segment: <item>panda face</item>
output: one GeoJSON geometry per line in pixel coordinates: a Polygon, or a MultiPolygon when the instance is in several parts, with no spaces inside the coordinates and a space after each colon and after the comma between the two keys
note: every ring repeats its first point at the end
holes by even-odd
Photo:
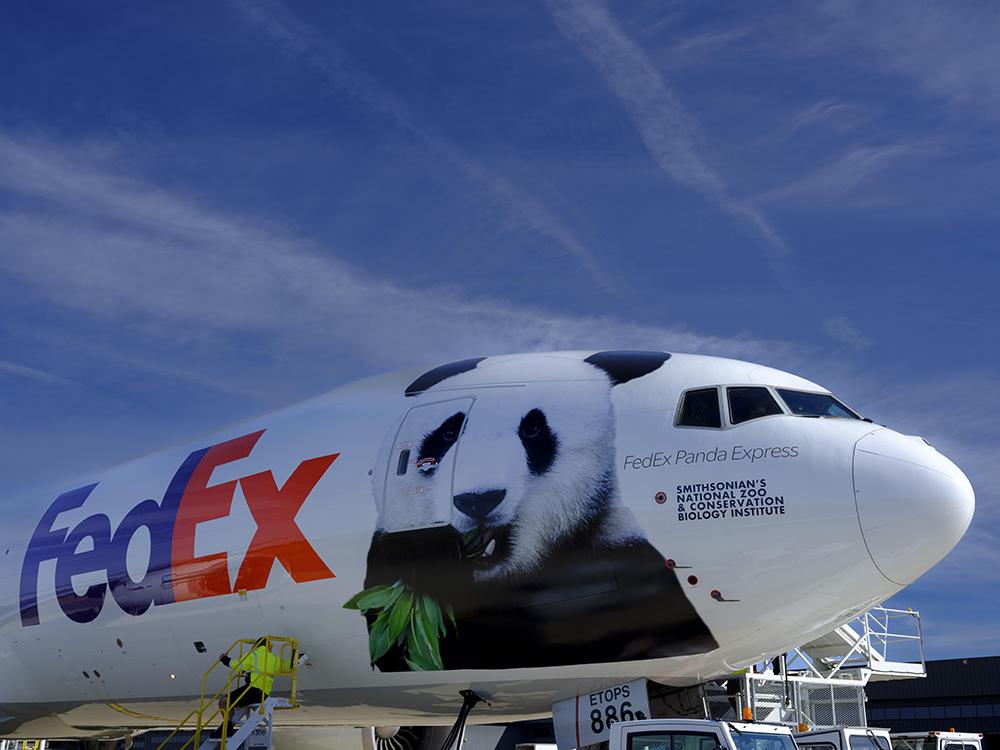
{"type": "Polygon", "coordinates": [[[404,391],[418,409],[411,408],[386,434],[372,478],[378,529],[386,532],[412,530],[449,524],[462,534],[476,570],[476,580],[531,574],[551,554],[602,515],[613,520],[601,533],[608,538],[634,534],[626,515],[606,512],[619,502],[614,464],[615,436],[611,389],[655,371],[670,357],[662,352],[603,351],[588,356],[580,352],[478,358],[441,365],[418,376],[404,391]]]}
{"type": "MultiPolygon", "coordinates": [[[[605,382],[579,383],[570,398],[565,388],[554,384],[481,392],[465,422],[455,460],[452,526],[466,537],[477,554],[472,559],[478,581],[529,570],[538,564],[552,548],[598,510],[599,498],[606,498],[614,453],[614,432],[609,387],[605,382]]],[[[427,433],[432,436],[441,426],[427,433]]]]}
{"type": "MultiPolygon", "coordinates": [[[[501,429],[496,425],[480,427],[479,423],[482,413],[477,407],[463,440],[453,497],[453,526],[467,537],[467,546],[474,551],[470,557],[479,574],[485,575],[510,566],[512,551],[512,536],[518,531],[520,503],[527,496],[532,480],[545,476],[554,466],[559,450],[559,440],[542,408],[537,406],[526,410],[517,420],[516,415],[504,414],[501,429]]],[[[489,405],[479,404],[486,411],[489,405]]]]}

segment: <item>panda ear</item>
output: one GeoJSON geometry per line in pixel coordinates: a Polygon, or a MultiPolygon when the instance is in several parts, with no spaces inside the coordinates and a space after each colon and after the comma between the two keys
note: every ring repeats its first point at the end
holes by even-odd
{"type": "Polygon", "coordinates": [[[647,351],[605,351],[593,354],[584,361],[602,370],[609,376],[612,386],[619,385],[648,374],[654,371],[670,358],[670,353],[647,351]]]}
{"type": "Polygon", "coordinates": [[[423,374],[411,383],[405,390],[405,396],[409,397],[417,395],[436,385],[445,379],[474,369],[486,357],[479,357],[453,362],[439,366],[423,374]]]}

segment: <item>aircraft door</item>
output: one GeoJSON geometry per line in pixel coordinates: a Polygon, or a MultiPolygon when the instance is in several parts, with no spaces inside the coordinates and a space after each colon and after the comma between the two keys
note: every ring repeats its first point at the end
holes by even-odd
{"type": "Polygon", "coordinates": [[[460,440],[467,418],[475,399],[471,397],[462,397],[413,407],[403,417],[390,450],[384,478],[382,502],[382,518],[384,529],[390,533],[449,525],[452,520],[454,468],[460,440]]]}

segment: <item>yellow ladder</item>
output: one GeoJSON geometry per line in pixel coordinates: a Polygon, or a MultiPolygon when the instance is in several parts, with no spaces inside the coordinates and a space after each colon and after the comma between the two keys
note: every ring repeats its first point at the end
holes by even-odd
{"type": "MultiPolygon", "coordinates": [[[[279,658],[276,670],[268,671],[265,663],[256,672],[266,678],[289,677],[291,681],[290,692],[287,702],[267,701],[271,710],[287,710],[299,707],[296,699],[297,678],[298,643],[296,639],[270,635],[257,639],[240,639],[233,643],[226,652],[231,664],[226,681],[214,694],[206,695],[206,687],[212,675],[223,662],[216,660],[202,677],[199,705],[180,722],[155,749],[162,750],[177,733],[186,729],[195,731],[192,737],[176,750],[197,750],[202,747],[202,731],[218,723],[223,722],[223,732],[218,748],[225,750],[228,731],[224,718],[250,689],[250,685],[241,685],[240,678],[243,672],[237,668],[244,658],[250,655],[262,639],[267,650],[279,658]],[[221,696],[227,696],[224,709],[217,706],[221,696]]],[[[263,712],[266,708],[262,705],[259,710],[263,712]]]]}

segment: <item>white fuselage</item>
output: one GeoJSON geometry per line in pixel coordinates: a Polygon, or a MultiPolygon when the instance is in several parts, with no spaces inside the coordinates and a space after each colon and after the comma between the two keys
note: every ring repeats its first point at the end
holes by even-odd
{"type": "MultiPolygon", "coordinates": [[[[699,683],[804,643],[892,595],[930,568],[958,542],[972,518],[974,495],[963,473],[926,443],[860,419],[806,418],[783,412],[730,425],[725,386],[768,386],[825,394],[824,388],[785,372],[733,360],[679,354],[625,381],[602,360],[584,365],[589,352],[493,357],[404,393],[423,370],[375,377],[63,487],[70,494],[32,497],[5,506],[0,633],[0,735],[73,737],[168,724],[189,712],[205,669],[236,639],[269,633],[297,638],[310,658],[298,677],[303,708],[279,717],[291,725],[448,724],[459,706],[458,690],[471,686],[493,704],[476,715],[491,722],[546,714],[554,701],[641,676],[676,685],[699,683]],[[589,552],[570,549],[574,543],[616,550],[642,543],[661,558],[676,600],[643,599],[643,587],[628,602],[636,612],[685,607],[690,644],[675,654],[654,636],[661,620],[651,619],[641,637],[615,630],[615,610],[581,618],[578,597],[564,623],[558,619],[565,588],[557,583],[538,618],[527,602],[523,627],[486,627],[502,605],[477,620],[473,603],[441,643],[443,669],[407,669],[405,643],[373,665],[368,621],[345,603],[372,583],[377,536],[391,542],[408,533],[418,546],[422,529],[467,532],[495,528],[496,561],[480,555],[468,586],[505,586],[517,597],[534,575],[541,581],[558,550],[561,577],[589,552]],[[675,426],[682,392],[720,385],[722,428],[675,426]],[[463,414],[433,458],[422,422],[441,422],[453,412],[463,414]],[[494,638],[494,659],[476,660],[490,645],[463,638],[494,638]],[[548,448],[528,445],[548,429],[548,448]],[[600,639],[579,634],[606,626],[600,639]],[[612,659],[617,642],[634,642],[612,659]]],[[[632,587],[629,577],[614,573],[619,588],[632,587]]]]}

